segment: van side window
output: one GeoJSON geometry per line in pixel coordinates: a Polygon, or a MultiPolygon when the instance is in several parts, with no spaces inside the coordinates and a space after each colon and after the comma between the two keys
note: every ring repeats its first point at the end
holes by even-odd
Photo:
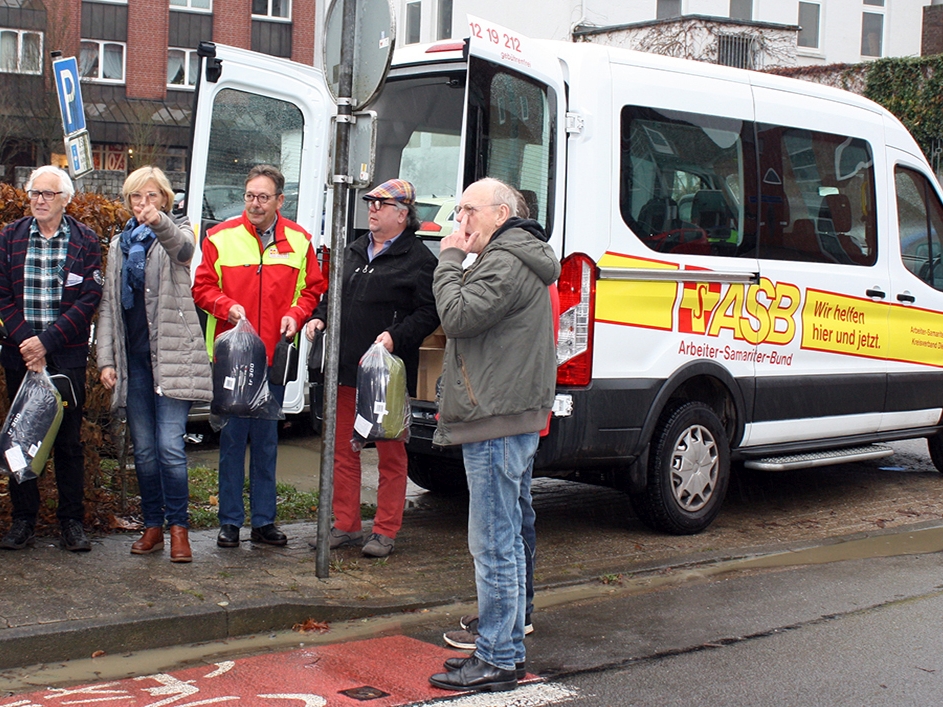
{"type": "Polygon", "coordinates": [[[876,262],[876,228],[873,161],[870,146],[861,139],[801,129],[769,125],[757,125],[757,142],[759,150],[760,229],[758,254],[760,258],[870,266],[876,262]]]}
{"type": "Polygon", "coordinates": [[[940,263],[943,252],[943,207],[928,179],[916,171],[898,166],[895,170],[895,183],[901,256],[904,265],[913,274],[937,290],[943,290],[943,268],[940,263]]]}
{"type": "Polygon", "coordinates": [[[473,80],[468,92],[468,107],[467,140],[463,180],[466,185],[486,176],[499,179],[518,189],[525,198],[532,218],[539,221],[550,234],[553,224],[553,207],[556,136],[556,95],[553,89],[529,77],[475,57],[471,57],[469,73],[473,80]]]}
{"type": "Polygon", "coordinates": [[[754,190],[744,182],[754,182],[749,162],[743,155],[753,155],[749,125],[740,120],[664,110],[627,106],[621,112],[620,210],[624,221],[647,247],[654,251],[667,253],[739,257],[755,248],[755,215],[749,212],[754,208],[743,197],[754,190]]]}

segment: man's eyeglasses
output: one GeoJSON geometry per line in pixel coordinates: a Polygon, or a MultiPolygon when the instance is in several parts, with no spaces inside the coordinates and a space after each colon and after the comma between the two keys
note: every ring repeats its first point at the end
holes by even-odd
{"type": "Polygon", "coordinates": [[[502,204],[486,204],[477,206],[467,205],[459,205],[454,208],[454,214],[456,218],[460,217],[463,211],[466,216],[472,216],[479,210],[482,208],[499,206],[502,204]]]}
{"type": "Polygon", "coordinates": [[[257,200],[260,205],[266,205],[270,199],[276,198],[279,194],[255,194],[246,192],[244,195],[244,200],[247,204],[257,200]]]}
{"type": "Polygon", "coordinates": [[[29,199],[34,201],[41,199],[45,201],[51,201],[63,193],[62,191],[42,190],[28,190],[29,199]]]}
{"type": "Polygon", "coordinates": [[[134,192],[129,194],[129,200],[133,203],[140,203],[143,201],[154,202],[159,198],[160,194],[156,192],[152,192],[142,193],[134,192]]]}
{"type": "Polygon", "coordinates": [[[397,202],[390,201],[376,200],[368,200],[367,202],[368,210],[373,211],[378,211],[384,207],[388,205],[393,206],[398,209],[400,208],[397,202]]]}

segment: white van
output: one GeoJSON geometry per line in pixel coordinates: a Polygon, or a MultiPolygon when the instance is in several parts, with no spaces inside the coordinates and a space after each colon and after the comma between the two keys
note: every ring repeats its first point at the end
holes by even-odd
{"type": "MultiPolygon", "coordinates": [[[[717,517],[735,461],[756,469],[790,469],[890,455],[880,442],[926,436],[935,465],[943,471],[943,240],[943,207],[939,185],[915,141],[888,111],[856,95],[797,80],[590,44],[536,41],[472,17],[470,43],[398,49],[388,81],[372,109],[378,115],[374,184],[395,176],[413,181],[420,195],[452,198],[483,175],[498,177],[521,189],[562,261],[558,395],[549,435],[541,441],[534,474],[609,485],[627,491],[639,516],[652,527],[672,533],[698,533],[717,517]]],[[[199,197],[202,184],[240,183],[248,161],[275,161],[298,186],[296,219],[315,234],[321,231],[331,104],[316,69],[220,46],[216,50],[222,73],[215,83],[203,78],[197,111],[190,193],[199,197]]],[[[409,446],[411,479],[422,487],[443,492],[465,486],[459,450],[433,448],[435,382],[441,371],[441,337],[427,339],[409,446]]],[[[364,228],[366,216],[357,198],[354,228],[364,228]]]]}

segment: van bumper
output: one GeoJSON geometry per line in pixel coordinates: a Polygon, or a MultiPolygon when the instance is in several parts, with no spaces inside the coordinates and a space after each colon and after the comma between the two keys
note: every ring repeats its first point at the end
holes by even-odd
{"type": "MultiPolygon", "coordinates": [[[[557,396],[568,396],[572,406],[569,414],[552,416],[549,434],[541,439],[534,470],[536,476],[568,477],[581,470],[602,470],[625,469],[639,457],[648,441],[641,439],[641,431],[657,393],[664,384],[664,380],[596,380],[587,388],[557,389],[557,396]]],[[[414,400],[411,435],[407,448],[411,454],[439,455],[444,458],[461,459],[460,446],[444,448],[432,446],[432,437],[435,430],[435,404],[414,400]]]]}

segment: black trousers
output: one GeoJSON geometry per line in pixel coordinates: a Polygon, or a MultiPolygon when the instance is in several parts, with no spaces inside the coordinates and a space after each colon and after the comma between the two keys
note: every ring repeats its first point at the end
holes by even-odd
{"type": "MultiPolygon", "coordinates": [[[[84,521],[84,451],[81,439],[82,418],[84,409],[86,372],[85,368],[58,369],[47,367],[49,374],[62,374],[70,377],[76,398],[76,404],[66,408],[53,448],[54,467],[59,500],[56,514],[60,522],[69,519],[84,521]]],[[[9,488],[13,519],[23,519],[35,524],[40,506],[40,498],[37,478],[19,484],[12,476],[9,481],[9,488]]],[[[26,374],[26,369],[14,369],[4,368],[9,399],[12,402],[26,374]]]]}

